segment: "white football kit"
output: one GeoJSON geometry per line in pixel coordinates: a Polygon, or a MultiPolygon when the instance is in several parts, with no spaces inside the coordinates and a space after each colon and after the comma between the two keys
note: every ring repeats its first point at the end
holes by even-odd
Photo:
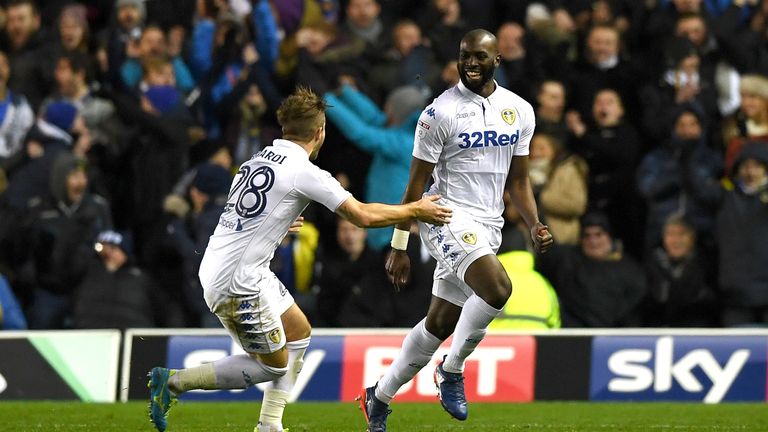
{"type": "Polygon", "coordinates": [[[241,165],[233,181],[224,211],[206,249],[199,271],[199,275],[207,304],[247,353],[271,353],[285,345],[285,337],[280,317],[293,303],[292,296],[269,268],[270,261],[292,224],[311,201],[316,201],[334,212],[351,195],[328,173],[310,162],[307,152],[298,145],[289,141],[278,139],[241,165]]]}
{"type": "Polygon", "coordinates": [[[439,203],[452,208],[454,212],[450,224],[439,226],[419,222],[421,239],[438,263],[434,275],[433,294],[461,307],[473,291],[464,281],[464,275],[470,264],[482,256],[496,253],[500,244],[504,209],[503,194],[513,156],[527,156],[535,125],[535,116],[532,106],[522,98],[497,84],[494,92],[486,99],[459,83],[436,98],[422,113],[416,128],[413,157],[436,164],[432,176],[434,182],[428,193],[441,195],[439,203]]]}

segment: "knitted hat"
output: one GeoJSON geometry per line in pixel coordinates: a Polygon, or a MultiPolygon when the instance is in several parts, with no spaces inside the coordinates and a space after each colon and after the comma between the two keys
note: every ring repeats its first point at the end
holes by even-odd
{"type": "Polygon", "coordinates": [[[599,227],[601,228],[610,235],[612,234],[612,229],[610,221],[606,214],[596,211],[586,213],[586,214],[582,216],[581,221],[581,231],[583,235],[585,229],[589,227],[599,227]]]}
{"type": "Polygon", "coordinates": [[[111,230],[107,230],[99,233],[97,237],[97,244],[110,244],[119,247],[126,255],[131,256],[133,249],[132,240],[130,234],[111,230]]]}
{"type": "Polygon", "coordinates": [[[768,99],[768,77],[757,74],[751,74],[747,75],[743,75],[740,80],[740,91],[743,93],[757,96],[763,99],[768,99]]]}
{"type": "Polygon", "coordinates": [[[161,113],[166,113],[175,107],[179,102],[181,96],[175,87],[167,85],[161,85],[159,86],[151,86],[144,92],[144,96],[146,96],[153,107],[161,113]]]}
{"type": "Polygon", "coordinates": [[[229,172],[221,166],[208,163],[203,163],[198,166],[196,170],[196,175],[191,185],[207,195],[214,196],[223,195],[228,193],[231,180],[231,176],[229,172]]]}
{"type": "Polygon", "coordinates": [[[63,101],[56,101],[58,102],[53,102],[47,105],[45,109],[45,115],[44,117],[46,121],[63,130],[68,132],[71,128],[77,115],[77,108],[71,103],[63,101]]]}
{"type": "Polygon", "coordinates": [[[117,0],[116,5],[116,9],[126,6],[132,6],[137,8],[140,12],[142,16],[145,16],[146,11],[145,7],[144,0],[117,0]]]}
{"type": "Polygon", "coordinates": [[[426,95],[417,87],[408,85],[396,88],[391,92],[387,98],[385,106],[389,107],[393,116],[393,122],[398,125],[403,123],[407,118],[415,112],[423,109],[426,101],[426,95]]]}

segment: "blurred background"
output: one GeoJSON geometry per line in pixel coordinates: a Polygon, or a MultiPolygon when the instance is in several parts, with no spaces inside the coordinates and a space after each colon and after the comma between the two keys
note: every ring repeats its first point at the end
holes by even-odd
{"type": "MultiPolygon", "coordinates": [[[[497,34],[502,59],[495,80],[534,104],[537,126],[531,145],[531,177],[543,222],[548,224],[558,244],[548,255],[533,256],[527,229],[509,204],[500,255],[516,289],[496,328],[766,326],[768,316],[768,1],[752,0],[465,0],[93,0],[6,0],[0,8],[0,329],[59,329],[221,327],[204,304],[196,271],[224,204],[230,181],[239,164],[280,135],[274,111],[297,84],[309,86],[329,101],[327,141],[317,163],[363,200],[398,203],[406,185],[417,115],[436,96],[459,81],[455,63],[463,33],[479,26],[497,34]]],[[[362,230],[321,208],[309,207],[301,233],[286,236],[271,266],[316,327],[410,327],[422,318],[429,304],[434,263],[415,235],[411,239],[412,282],[396,294],[388,284],[383,264],[392,229],[362,230]]]]}

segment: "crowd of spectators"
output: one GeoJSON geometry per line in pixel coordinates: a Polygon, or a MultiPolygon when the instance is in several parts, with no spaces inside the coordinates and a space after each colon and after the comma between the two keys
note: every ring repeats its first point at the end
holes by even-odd
{"type": "MultiPolygon", "coordinates": [[[[238,165],[280,135],[274,111],[297,84],[311,87],[329,102],[327,142],[317,163],[366,200],[398,203],[406,184],[417,115],[431,99],[460,80],[455,65],[463,33],[479,26],[497,34],[501,58],[495,80],[534,104],[538,125],[531,145],[530,172],[543,223],[548,224],[558,244],[549,254],[536,258],[535,267],[555,289],[564,327],[768,325],[768,0],[45,0],[0,0],[0,282],[0,328],[19,328],[180,327],[217,325],[203,302],[196,271],[238,165]]],[[[412,283],[396,294],[387,282],[383,264],[391,229],[363,231],[321,209],[309,207],[302,232],[286,236],[271,265],[316,326],[412,326],[429,305],[433,264],[415,234],[411,236],[412,283]]],[[[509,205],[501,252],[531,250],[526,228],[509,205]]],[[[517,258],[518,271],[530,272],[527,258],[517,258]]]]}

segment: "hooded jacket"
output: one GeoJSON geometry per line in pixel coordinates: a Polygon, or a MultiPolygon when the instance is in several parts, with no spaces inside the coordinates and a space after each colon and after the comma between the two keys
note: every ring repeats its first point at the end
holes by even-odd
{"type": "MultiPolygon", "coordinates": [[[[720,248],[719,259],[719,285],[727,305],[746,307],[768,307],[768,241],[768,185],[763,185],[756,193],[746,194],[739,185],[731,190],[726,191],[717,217],[716,234],[720,248]]],[[[752,143],[747,145],[735,161],[734,172],[737,172],[739,165],[749,157],[762,162],[768,167],[768,144],[752,143]]]]}

